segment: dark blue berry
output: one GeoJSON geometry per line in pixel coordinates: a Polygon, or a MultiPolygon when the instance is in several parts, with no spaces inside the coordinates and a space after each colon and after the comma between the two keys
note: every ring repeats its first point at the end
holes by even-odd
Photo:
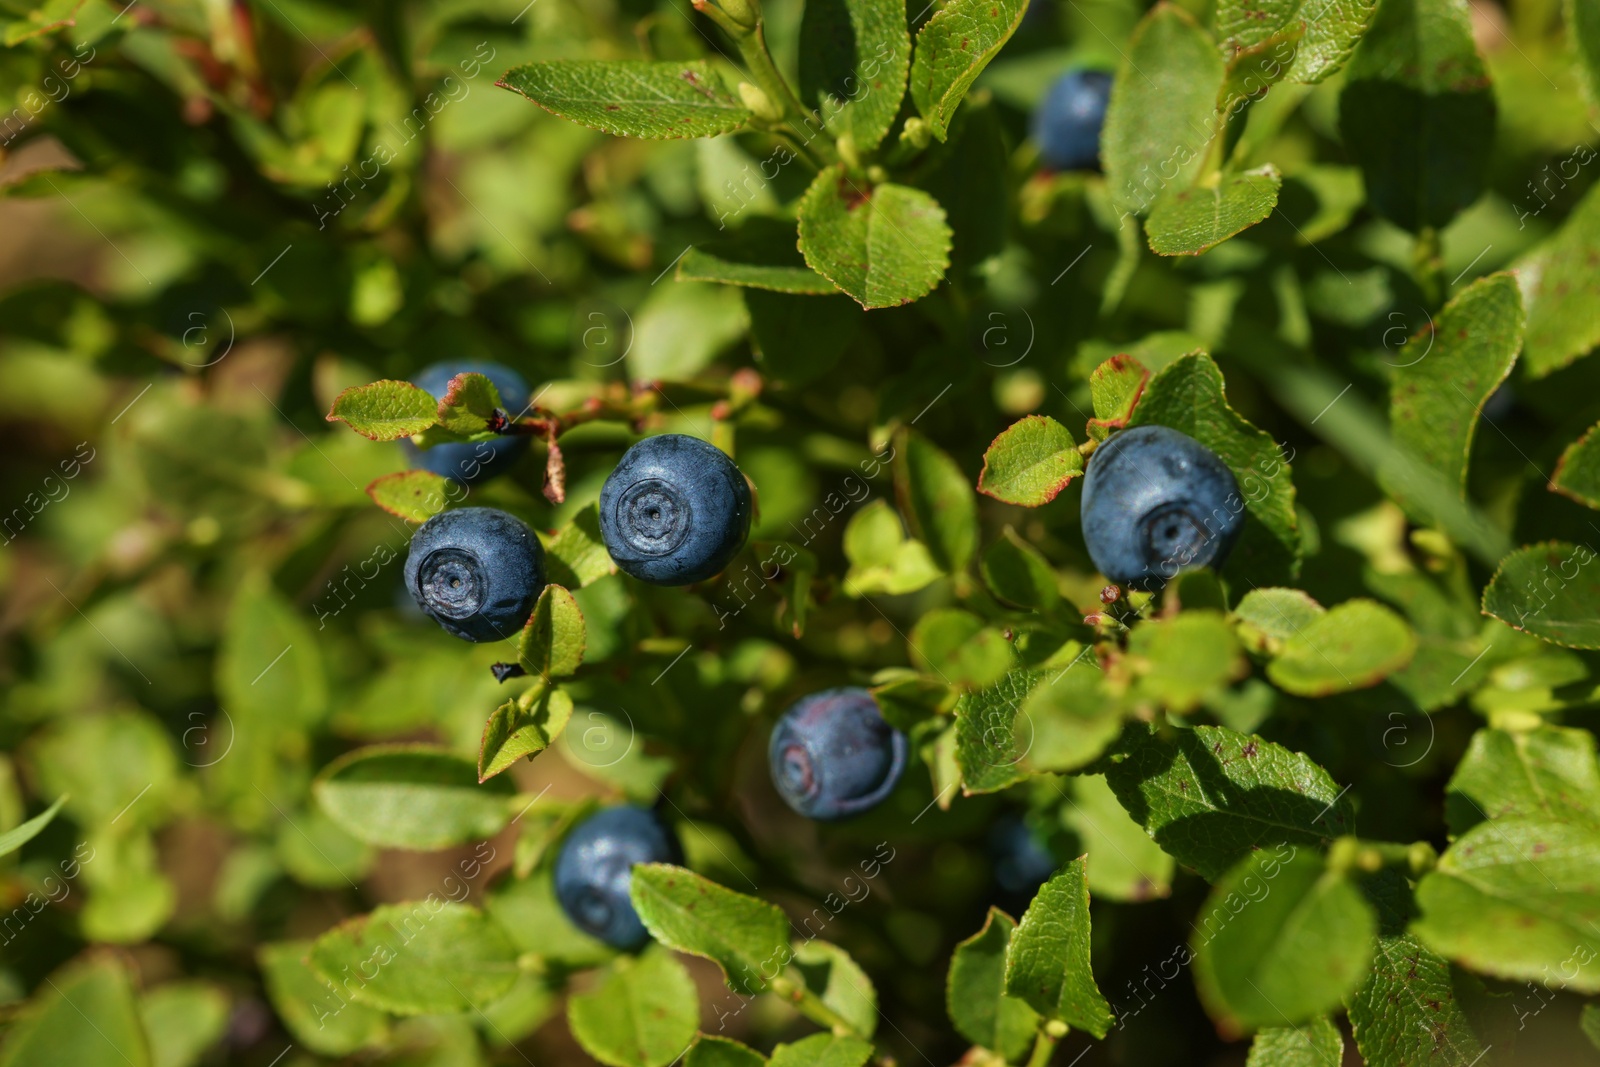
{"type": "Polygon", "coordinates": [[[601,810],[573,829],[562,844],[554,869],[555,894],[568,918],[584,932],[618,949],[634,949],[648,941],[648,934],[629,897],[632,868],[637,863],[681,863],[683,853],[675,836],[651,811],[630,805],[601,810]]]}
{"type": "Polygon", "coordinates": [[[1054,82],[1032,118],[1032,134],[1045,164],[1056,170],[1099,169],[1100,141],[1112,84],[1112,76],[1104,71],[1069,71],[1054,82]]]}
{"type": "Polygon", "coordinates": [[[543,550],[535,534],[520,520],[498,509],[474,507],[443,512],[426,521],[413,536],[405,568],[405,582],[420,608],[453,635],[473,642],[515,637],[528,619],[545,582],[543,550]]]}
{"type": "Polygon", "coordinates": [[[1023,818],[1008,814],[996,822],[990,830],[988,845],[996,883],[1005,894],[1029,898],[1061,865],[1048,846],[1029,826],[1023,818]]]}
{"type": "Polygon", "coordinates": [[[1137,589],[1157,589],[1183,569],[1222,565],[1243,527],[1244,504],[1231,470],[1210,450],[1188,435],[1166,427],[1151,425],[1116,432],[1093,453],[1085,476],[1081,506],[1082,533],[1095,566],[1110,580],[1137,589]]]}
{"type": "Polygon", "coordinates": [[[769,762],[774,786],[788,805],[799,814],[817,820],[840,819],[873,808],[890,794],[903,772],[907,753],[906,736],[887,724],[870,692],[861,688],[836,688],[812,694],[792,704],[775,726],[769,745],[769,762]]]}
{"type": "Polygon", "coordinates": [[[745,543],[752,512],[749,485],[735,463],[717,447],[690,436],[668,434],[645,439],[630,447],[602,486],[599,504],[601,533],[610,555],[624,572],[651,584],[673,586],[704,580],[720,572],[745,543]]]}
{"type": "MultiPolygon", "coordinates": [[[[444,444],[421,450],[409,441],[403,440],[402,445],[413,468],[422,469],[468,484],[490,478],[510,468],[528,451],[530,438],[524,435],[506,435],[488,441],[444,444]]],[[[515,417],[522,413],[531,391],[525,379],[515,371],[500,364],[477,361],[457,361],[432,364],[415,377],[411,383],[439,399],[443,398],[452,379],[457,375],[471,372],[483,374],[494,384],[508,415],[515,417]]]]}

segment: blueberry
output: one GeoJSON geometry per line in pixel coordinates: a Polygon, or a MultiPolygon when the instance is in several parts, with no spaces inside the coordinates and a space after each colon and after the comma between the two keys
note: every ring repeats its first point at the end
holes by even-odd
{"type": "MultiPolygon", "coordinates": [[[[413,468],[423,469],[466,484],[490,478],[510,468],[528,451],[530,438],[523,435],[506,435],[487,441],[471,443],[452,443],[421,449],[405,439],[401,443],[413,468]]],[[[443,399],[452,378],[461,373],[473,372],[485,375],[495,386],[508,413],[514,417],[520,413],[531,393],[528,383],[516,371],[499,364],[477,361],[455,361],[432,364],[419,373],[411,383],[438,399],[443,399]]]]}
{"type": "Polygon", "coordinates": [[[1112,75],[1101,71],[1087,70],[1067,72],[1054,82],[1033,117],[1032,134],[1046,165],[1058,170],[1099,169],[1100,139],[1112,85],[1112,75]]]}
{"type": "Polygon", "coordinates": [[[988,843],[995,881],[1005,894],[1030,897],[1061,865],[1046,842],[1037,835],[1021,817],[1007,814],[991,827],[988,843]]]}
{"type": "Polygon", "coordinates": [[[721,571],[740,549],[748,534],[752,510],[749,486],[737,466],[722,450],[698,439],[675,433],[645,439],[630,447],[602,486],[599,504],[602,537],[612,558],[623,571],[642,581],[658,585],[683,585],[709,578],[721,571]]]}
{"type": "Polygon", "coordinates": [[[651,811],[631,805],[603,809],[576,826],[563,842],[555,864],[554,881],[556,895],[566,915],[581,930],[618,949],[634,949],[648,941],[648,933],[632,904],[628,893],[634,863],[682,863],[682,850],[675,836],[651,811]]]}
{"type": "Polygon", "coordinates": [[[776,789],[791,809],[813,820],[835,820],[873,808],[890,794],[904,770],[907,752],[906,736],[886,723],[872,695],[865,689],[848,687],[822,691],[804,697],[789,708],[775,726],[769,745],[769,765],[776,789]]]}
{"type": "Polygon", "coordinates": [[[1213,452],[1188,435],[1163,426],[1149,425],[1116,432],[1092,454],[1084,481],[1081,509],[1083,537],[1094,564],[1111,580],[1136,589],[1157,589],[1183,569],[1222,565],[1242,529],[1244,507],[1234,475],[1213,452]]]}
{"type": "Polygon", "coordinates": [[[493,508],[473,507],[442,512],[425,522],[413,536],[405,568],[405,584],[422,610],[453,635],[469,641],[488,641],[516,636],[528,619],[545,582],[543,549],[534,533],[519,519],[493,508]]]}

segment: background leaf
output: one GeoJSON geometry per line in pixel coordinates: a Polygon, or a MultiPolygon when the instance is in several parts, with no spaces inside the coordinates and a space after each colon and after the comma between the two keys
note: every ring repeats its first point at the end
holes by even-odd
{"type": "Polygon", "coordinates": [[[1261,738],[1210,725],[1175,731],[1166,739],[1145,725],[1132,724],[1103,766],[1107,781],[1129,814],[1172,856],[1214,883],[1250,851],[1279,844],[1315,846],[1354,829],[1348,797],[1321,768],[1304,756],[1261,738]]]}
{"type": "Polygon", "coordinates": [[[1299,696],[1322,696],[1373,686],[1411,661],[1417,649],[1416,636],[1400,616],[1372,600],[1359,599],[1346,602],[1312,618],[1283,641],[1281,650],[1267,666],[1268,677],[1280,687],[1299,696]]]}
{"type": "Polygon", "coordinates": [[[1122,212],[1146,215],[1164,191],[1187,188],[1196,176],[1215,129],[1215,106],[1224,75],[1224,62],[1212,40],[1187,11],[1164,1],[1150,10],[1135,29],[1113,87],[1101,140],[1101,155],[1112,200],[1122,212]]]}
{"type": "Polygon", "coordinates": [[[1008,1061],[1018,1060],[1028,1051],[1038,1025],[1038,1015],[1026,1001],[1006,993],[1006,957],[1017,923],[1003,912],[991,906],[981,930],[957,945],[951,957],[946,986],[946,1009],[957,1030],[968,1040],[997,1052],[1008,1061]]]}
{"type": "Polygon", "coordinates": [[[1361,984],[1373,954],[1377,918],[1359,891],[1343,874],[1326,869],[1320,856],[1309,848],[1282,847],[1262,850],[1244,859],[1218,881],[1201,912],[1195,943],[1195,984],[1211,1015],[1226,1032],[1241,1033],[1270,1026],[1297,1025],[1321,1017],[1361,984]]]}
{"type": "Polygon", "coordinates": [[[891,183],[874,184],[850,177],[842,164],[819,171],[799,206],[799,244],[807,264],[867,309],[897,306],[919,298],[936,288],[949,264],[951,235],[942,206],[921,190],[891,183]]]}
{"type": "Polygon", "coordinates": [[[944,140],[956,110],[974,81],[1022,22],[1028,0],[950,0],[918,32],[910,72],[911,97],[937,139],[944,140]]]}
{"type": "Polygon", "coordinates": [[[691,138],[726,133],[739,129],[751,118],[750,112],[722,86],[719,76],[702,60],[674,62],[616,61],[553,61],[532,63],[510,69],[497,84],[521,94],[552,113],[597,130],[619,136],[650,138],[691,138]]]}
{"type": "Polygon", "coordinates": [[[1214,185],[1201,184],[1161,197],[1149,215],[1146,228],[1151,249],[1161,255],[1198,255],[1267,218],[1276,206],[1282,179],[1275,166],[1268,165],[1222,179],[1214,185]]]}
{"type": "Polygon", "coordinates": [[[788,942],[789,923],[779,908],[755,898],[729,890],[683,868],[664,864],[640,864],[633,869],[629,893],[642,921],[658,941],[677,950],[713,960],[722,968],[730,989],[750,996],[762,990],[792,957],[788,942]]]}
{"type": "Polygon", "coordinates": [[[977,483],[978,491],[1007,503],[1036,507],[1052,501],[1071,480],[1083,473],[1083,461],[1068,430],[1057,421],[1046,416],[1028,416],[1012,425],[996,437],[984,454],[984,464],[977,483]]]}
{"type": "Polygon", "coordinates": [[[611,1067],[663,1067],[679,1058],[695,1035],[698,1018],[698,1000],[692,978],[684,966],[667,951],[653,946],[636,958],[618,957],[591,991],[573,996],[567,1009],[573,1035],[588,1053],[611,1067]]]}
{"type": "Polygon", "coordinates": [[[1349,62],[1340,101],[1340,128],[1344,141],[1363,172],[1369,204],[1379,215],[1412,232],[1446,225],[1483,192],[1486,160],[1479,147],[1493,137],[1496,110],[1487,70],[1474,44],[1467,6],[1462,0],[1381,0],[1371,27],[1349,62]]]}
{"type": "Polygon", "coordinates": [[[517,978],[516,952],[510,940],[495,922],[477,908],[440,899],[437,893],[424,900],[381,906],[368,915],[350,919],[319,937],[312,947],[309,961],[322,978],[359,1002],[389,1012],[406,1015],[469,1011],[482,1008],[510,990],[517,978]]]}
{"type": "Polygon", "coordinates": [[[1048,1019],[1057,1019],[1100,1038],[1105,1036],[1114,1020],[1109,1007],[1094,980],[1090,959],[1090,919],[1085,857],[1078,857],[1059,870],[1040,889],[1011,937],[1006,958],[1005,988],[1008,995],[1018,997],[1048,1019]]]}
{"type": "Polygon", "coordinates": [[[340,826],[360,840],[383,847],[423,850],[443,848],[493,837],[512,818],[507,799],[515,792],[509,780],[480,785],[473,763],[448,751],[423,745],[392,745],[362,748],[328,765],[317,779],[315,794],[322,809],[340,826]]]}

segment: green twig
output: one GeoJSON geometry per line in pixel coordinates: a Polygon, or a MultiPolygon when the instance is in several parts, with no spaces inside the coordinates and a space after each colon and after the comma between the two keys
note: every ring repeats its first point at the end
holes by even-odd
{"type": "Polygon", "coordinates": [[[1052,1034],[1045,1028],[1041,1027],[1037,1033],[1032,1052],[1027,1062],[1027,1067],[1046,1067],[1053,1055],[1059,1040],[1058,1036],[1052,1034]]]}

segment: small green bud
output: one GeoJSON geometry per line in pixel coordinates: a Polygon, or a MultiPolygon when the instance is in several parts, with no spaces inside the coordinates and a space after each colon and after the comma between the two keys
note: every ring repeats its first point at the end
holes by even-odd
{"type": "Polygon", "coordinates": [[[736,88],[745,107],[760,119],[771,122],[782,121],[783,112],[762,89],[752,83],[741,81],[736,88]]]}

